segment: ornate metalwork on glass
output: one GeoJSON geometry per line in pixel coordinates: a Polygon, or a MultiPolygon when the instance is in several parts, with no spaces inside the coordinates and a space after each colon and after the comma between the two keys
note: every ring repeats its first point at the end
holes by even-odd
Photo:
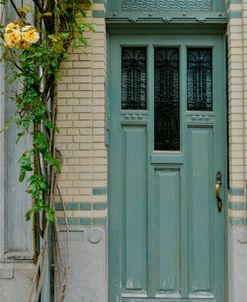
{"type": "Polygon", "coordinates": [[[122,11],[158,11],[181,12],[187,12],[191,11],[200,12],[205,12],[212,11],[212,0],[134,0],[122,0],[122,11]]]}
{"type": "Polygon", "coordinates": [[[187,109],[195,111],[212,111],[213,107],[212,94],[212,49],[204,49],[188,49],[187,57],[188,61],[187,74],[187,109]]]}
{"type": "Polygon", "coordinates": [[[131,109],[138,110],[145,110],[146,108],[146,48],[142,47],[122,47],[122,69],[121,98],[121,108],[125,110],[131,109]]]}
{"type": "Polygon", "coordinates": [[[180,125],[179,102],[179,49],[175,48],[155,48],[155,64],[154,87],[154,150],[180,150],[180,125]]]}

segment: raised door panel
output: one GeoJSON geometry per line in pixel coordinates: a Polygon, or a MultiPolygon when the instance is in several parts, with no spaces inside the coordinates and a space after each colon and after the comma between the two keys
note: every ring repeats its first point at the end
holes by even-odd
{"type": "Polygon", "coordinates": [[[123,255],[123,284],[126,291],[146,291],[147,285],[147,203],[146,192],[147,188],[146,147],[146,131],[145,127],[134,127],[126,126],[122,128],[122,148],[123,152],[121,164],[122,168],[122,187],[121,191],[122,201],[122,207],[123,215],[122,220],[124,233],[122,245],[123,255]]]}
{"type": "Polygon", "coordinates": [[[180,171],[175,169],[170,169],[159,169],[155,170],[155,196],[154,201],[156,205],[155,225],[156,235],[155,249],[156,269],[156,294],[167,294],[170,296],[176,296],[180,293],[181,285],[181,244],[180,240],[181,236],[180,211],[180,171]]]}
{"type": "Polygon", "coordinates": [[[212,285],[213,280],[212,267],[212,244],[213,239],[212,235],[213,213],[216,209],[213,193],[213,181],[212,177],[213,173],[213,127],[188,127],[188,184],[189,214],[190,227],[189,238],[190,275],[189,279],[190,289],[190,294],[202,296],[207,295],[213,292],[212,285]]]}

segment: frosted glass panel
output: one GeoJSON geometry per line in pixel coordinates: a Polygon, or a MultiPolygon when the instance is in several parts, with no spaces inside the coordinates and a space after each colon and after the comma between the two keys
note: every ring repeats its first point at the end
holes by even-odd
{"type": "Polygon", "coordinates": [[[195,11],[199,11],[203,12],[212,10],[212,0],[122,0],[122,11],[171,11],[182,12],[195,11]]]}

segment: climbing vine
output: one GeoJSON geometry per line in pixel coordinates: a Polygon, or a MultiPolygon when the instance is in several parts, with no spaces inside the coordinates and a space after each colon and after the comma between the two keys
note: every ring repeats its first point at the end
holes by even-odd
{"type": "Polygon", "coordinates": [[[55,223],[54,204],[54,197],[56,185],[56,174],[60,172],[61,166],[59,151],[55,149],[55,135],[59,130],[56,125],[56,81],[61,78],[60,67],[62,62],[67,59],[70,48],[87,47],[87,40],[83,37],[86,30],[93,30],[92,24],[86,22],[86,13],[91,5],[91,0],[30,0],[28,6],[19,1],[19,7],[14,0],[0,1],[4,8],[11,6],[16,16],[16,20],[8,20],[5,13],[5,21],[3,20],[4,14],[4,9],[2,10],[1,25],[1,33],[3,53],[2,57],[11,71],[9,79],[11,83],[19,82],[21,88],[15,91],[15,96],[16,114],[12,119],[16,124],[18,130],[17,137],[17,142],[25,135],[32,136],[32,146],[23,153],[19,160],[19,182],[27,182],[27,193],[32,196],[32,207],[26,212],[26,220],[33,219],[34,262],[39,265],[39,257],[41,249],[39,247],[39,237],[43,237],[43,242],[46,243],[47,225],[55,223]]]}

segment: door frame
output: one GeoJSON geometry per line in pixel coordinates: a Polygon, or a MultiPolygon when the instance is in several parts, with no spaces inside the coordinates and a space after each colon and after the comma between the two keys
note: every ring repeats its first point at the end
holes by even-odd
{"type": "MultiPolygon", "coordinates": [[[[108,26],[107,37],[107,58],[108,56],[107,65],[108,74],[107,81],[107,107],[106,138],[107,146],[109,142],[110,118],[110,98],[111,96],[110,77],[109,73],[111,61],[110,56],[110,47],[112,36],[119,35],[117,36],[127,35],[129,36],[137,34],[146,34],[146,26],[136,26],[128,28],[128,26],[121,31],[121,27],[116,27],[111,24],[108,26]]],[[[226,129],[225,142],[225,152],[226,158],[224,166],[225,166],[225,182],[223,186],[224,194],[224,224],[225,244],[224,248],[225,268],[224,272],[225,298],[224,302],[228,301],[228,245],[227,220],[227,192],[228,184],[227,182],[228,178],[227,176],[229,172],[227,163],[228,151],[228,132],[226,129]]],[[[226,106],[225,119],[225,126],[228,130],[228,115],[227,92],[227,73],[226,68],[227,64],[226,49],[226,39],[225,26],[222,26],[216,30],[209,26],[209,28],[203,27],[203,32],[200,28],[200,26],[196,27],[186,24],[188,35],[210,35],[214,34],[221,35],[225,56],[224,61],[226,62],[223,68],[224,68],[225,86],[224,88],[226,92],[224,96],[226,106]]],[[[108,287],[109,298],[110,300],[111,286],[111,267],[112,259],[111,242],[112,238],[111,227],[111,216],[114,211],[112,198],[111,200],[110,186],[108,185],[109,189],[108,194],[109,213],[108,215],[109,219],[108,228],[108,282],[109,286],[108,287]]],[[[155,26],[150,28],[150,24],[148,32],[151,35],[159,35],[162,26],[155,26]]],[[[110,184],[111,163],[110,156],[111,158],[110,146],[108,146],[108,184],[110,184]]],[[[170,29],[169,34],[175,35],[179,35],[181,32],[177,26],[171,26],[170,29]]],[[[163,26],[163,35],[167,34],[166,29],[165,32],[163,26]]],[[[110,302],[114,302],[116,301],[107,300],[110,302]]],[[[183,135],[181,130],[181,136],[183,135]]]]}

